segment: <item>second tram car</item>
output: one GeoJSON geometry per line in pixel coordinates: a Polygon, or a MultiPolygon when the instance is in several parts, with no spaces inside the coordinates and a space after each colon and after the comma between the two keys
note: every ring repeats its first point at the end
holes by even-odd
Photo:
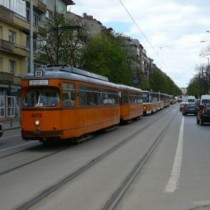
{"type": "Polygon", "coordinates": [[[118,85],[120,93],[120,119],[121,121],[125,121],[140,117],[143,115],[143,106],[142,95],[142,91],[143,90],[132,87],[131,87],[124,85],[118,85]]]}

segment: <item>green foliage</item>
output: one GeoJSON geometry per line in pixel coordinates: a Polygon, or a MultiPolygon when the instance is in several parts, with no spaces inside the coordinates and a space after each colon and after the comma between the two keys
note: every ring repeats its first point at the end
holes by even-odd
{"type": "Polygon", "coordinates": [[[198,74],[194,76],[191,80],[189,86],[188,84],[187,93],[189,95],[194,95],[198,97],[199,97],[204,94],[209,94],[210,90],[210,71],[209,66],[208,66],[201,65],[196,67],[196,72],[197,70],[198,74]]]}
{"type": "Polygon", "coordinates": [[[190,82],[189,86],[188,84],[187,93],[189,95],[194,95],[198,97],[198,99],[201,95],[208,94],[208,81],[205,80],[205,79],[198,77],[200,76],[195,76],[190,82]]]}
{"type": "Polygon", "coordinates": [[[130,85],[132,85],[132,77],[131,73],[129,69],[129,65],[126,61],[127,59],[127,55],[125,51],[122,47],[122,42],[121,40],[116,38],[113,34],[101,33],[101,34],[95,37],[94,37],[87,43],[86,48],[84,55],[84,56],[86,60],[84,65],[84,69],[86,69],[89,71],[102,75],[106,76],[110,79],[109,80],[115,83],[120,83],[130,85]]]}
{"type": "Polygon", "coordinates": [[[85,40],[83,35],[82,37],[82,32],[81,28],[77,23],[73,22],[66,22],[64,16],[55,12],[50,20],[45,23],[45,29],[43,33],[40,33],[38,38],[39,50],[41,50],[42,54],[39,59],[39,63],[46,63],[54,65],[67,65],[75,66],[81,62],[81,53],[83,50],[85,40]]]}
{"type": "Polygon", "coordinates": [[[152,91],[160,92],[158,91],[172,95],[181,95],[181,91],[179,87],[177,87],[177,85],[164,73],[159,69],[158,68],[154,68],[151,70],[149,82],[150,82],[150,89],[154,90],[152,91]]]}

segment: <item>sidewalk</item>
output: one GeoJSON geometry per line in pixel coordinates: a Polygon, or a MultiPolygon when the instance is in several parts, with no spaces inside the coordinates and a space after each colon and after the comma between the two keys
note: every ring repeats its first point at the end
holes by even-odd
{"type": "Polygon", "coordinates": [[[8,118],[4,119],[0,119],[0,123],[2,124],[3,130],[17,129],[20,128],[20,118],[8,118]]]}

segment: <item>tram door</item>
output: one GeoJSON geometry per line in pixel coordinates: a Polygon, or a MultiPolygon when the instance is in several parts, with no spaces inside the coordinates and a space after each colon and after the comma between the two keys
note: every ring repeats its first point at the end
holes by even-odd
{"type": "Polygon", "coordinates": [[[15,104],[16,100],[15,96],[6,96],[6,103],[7,101],[6,108],[6,116],[9,117],[15,117],[15,108],[16,102],[15,104]]]}

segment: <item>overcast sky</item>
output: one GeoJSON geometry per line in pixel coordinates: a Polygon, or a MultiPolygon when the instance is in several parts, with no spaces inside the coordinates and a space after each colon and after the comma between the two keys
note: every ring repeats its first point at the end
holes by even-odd
{"type": "Polygon", "coordinates": [[[149,57],[154,60],[154,63],[164,72],[180,87],[187,87],[190,81],[196,73],[196,67],[202,65],[208,65],[208,50],[206,50],[210,44],[210,33],[205,31],[210,31],[210,0],[102,0],[93,0],[89,1],[85,0],[74,0],[75,5],[71,6],[71,12],[75,13],[81,16],[84,12],[92,16],[99,21],[106,27],[112,27],[114,31],[139,40],[146,50],[149,57]]]}

